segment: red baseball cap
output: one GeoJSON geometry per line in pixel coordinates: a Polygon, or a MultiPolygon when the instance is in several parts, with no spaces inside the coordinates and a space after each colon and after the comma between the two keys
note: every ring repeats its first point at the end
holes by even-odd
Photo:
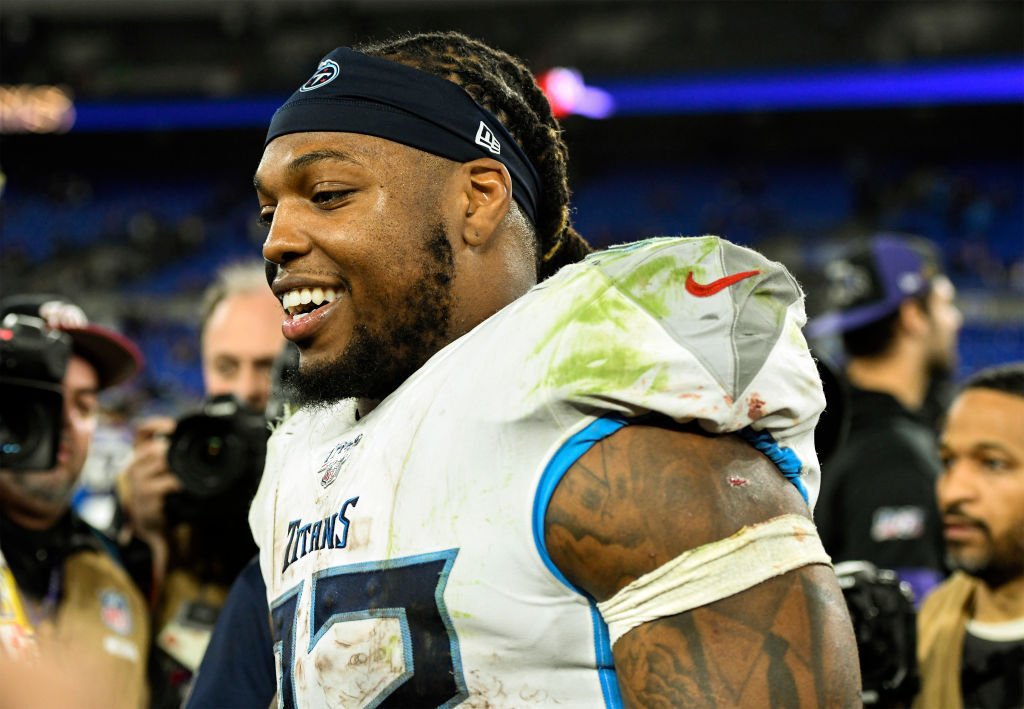
{"type": "Polygon", "coordinates": [[[73,352],[90,362],[97,370],[100,390],[125,382],[143,368],[144,359],[138,347],[129,339],[111,329],[90,323],[82,308],[63,296],[37,294],[7,296],[0,303],[0,324],[10,314],[26,315],[41,319],[47,327],[67,333],[71,340],[73,352]]]}

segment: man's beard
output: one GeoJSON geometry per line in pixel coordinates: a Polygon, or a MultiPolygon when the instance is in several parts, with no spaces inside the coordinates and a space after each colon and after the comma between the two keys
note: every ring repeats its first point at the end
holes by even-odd
{"type": "Polygon", "coordinates": [[[992,554],[982,559],[966,559],[949,552],[947,556],[947,565],[954,570],[960,570],[969,575],[978,578],[991,588],[998,588],[1004,584],[1024,576],[1024,566],[1019,559],[1006,558],[1001,555],[992,554]]]}
{"type": "Polygon", "coordinates": [[[956,349],[937,349],[930,353],[926,361],[926,368],[929,375],[934,378],[951,378],[955,373],[958,365],[959,359],[956,349]]]}
{"type": "Polygon", "coordinates": [[[931,341],[925,364],[930,376],[940,378],[944,377],[949,378],[955,374],[959,363],[958,342],[956,335],[943,336],[941,327],[933,313],[928,313],[929,326],[931,331],[930,336],[931,341]]]}
{"type": "Polygon", "coordinates": [[[341,400],[351,398],[381,400],[394,391],[432,356],[447,343],[453,298],[454,260],[451,247],[443,225],[438,222],[431,230],[431,236],[425,245],[423,269],[419,277],[388,305],[391,327],[372,330],[363,324],[355,325],[349,345],[332,360],[320,365],[296,368],[283,382],[286,400],[296,406],[324,407],[341,400]]]}
{"type": "Polygon", "coordinates": [[[39,505],[54,508],[69,507],[77,481],[77,476],[72,476],[55,470],[43,472],[16,472],[0,471],[0,475],[6,485],[15,490],[33,506],[39,505]]]}
{"type": "Polygon", "coordinates": [[[954,570],[960,570],[983,581],[991,588],[995,588],[1024,575],[1024,526],[1018,528],[1009,538],[994,539],[986,526],[982,530],[989,543],[983,552],[965,553],[953,547],[947,550],[947,565],[954,570]]]}

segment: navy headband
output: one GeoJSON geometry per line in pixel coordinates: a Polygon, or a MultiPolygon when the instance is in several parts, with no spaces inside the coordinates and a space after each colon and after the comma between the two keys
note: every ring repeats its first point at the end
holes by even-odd
{"type": "Polygon", "coordinates": [[[291,133],[325,131],[367,134],[403,144],[458,162],[467,162],[483,156],[496,159],[506,166],[512,179],[513,195],[531,222],[535,224],[541,179],[521,148],[494,115],[475,102],[463,89],[454,83],[420,70],[342,47],[334,50],[321,61],[315,73],[275,112],[269,127],[266,144],[279,136],[291,133]]]}

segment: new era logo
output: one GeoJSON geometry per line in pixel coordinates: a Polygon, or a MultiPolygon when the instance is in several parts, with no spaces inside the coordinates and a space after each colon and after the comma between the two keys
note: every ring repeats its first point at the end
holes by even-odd
{"type": "Polygon", "coordinates": [[[475,140],[477,144],[487,149],[494,154],[500,155],[501,149],[501,145],[490,129],[486,125],[482,120],[479,125],[475,140]]]}

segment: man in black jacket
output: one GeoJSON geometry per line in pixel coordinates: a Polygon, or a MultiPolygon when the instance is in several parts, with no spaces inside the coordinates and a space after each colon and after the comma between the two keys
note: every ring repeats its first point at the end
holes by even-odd
{"type": "Polygon", "coordinates": [[[809,323],[809,337],[840,333],[847,357],[845,372],[849,383],[851,419],[847,441],[823,470],[821,492],[815,516],[823,543],[835,562],[862,560],[894,571],[912,587],[919,601],[945,576],[943,545],[934,492],[935,480],[940,470],[934,429],[921,414],[931,383],[952,372],[956,364],[956,341],[962,318],[954,303],[954,286],[941,272],[938,255],[932,243],[917,237],[883,234],[852,246],[826,268],[830,312],[809,323]]]}

